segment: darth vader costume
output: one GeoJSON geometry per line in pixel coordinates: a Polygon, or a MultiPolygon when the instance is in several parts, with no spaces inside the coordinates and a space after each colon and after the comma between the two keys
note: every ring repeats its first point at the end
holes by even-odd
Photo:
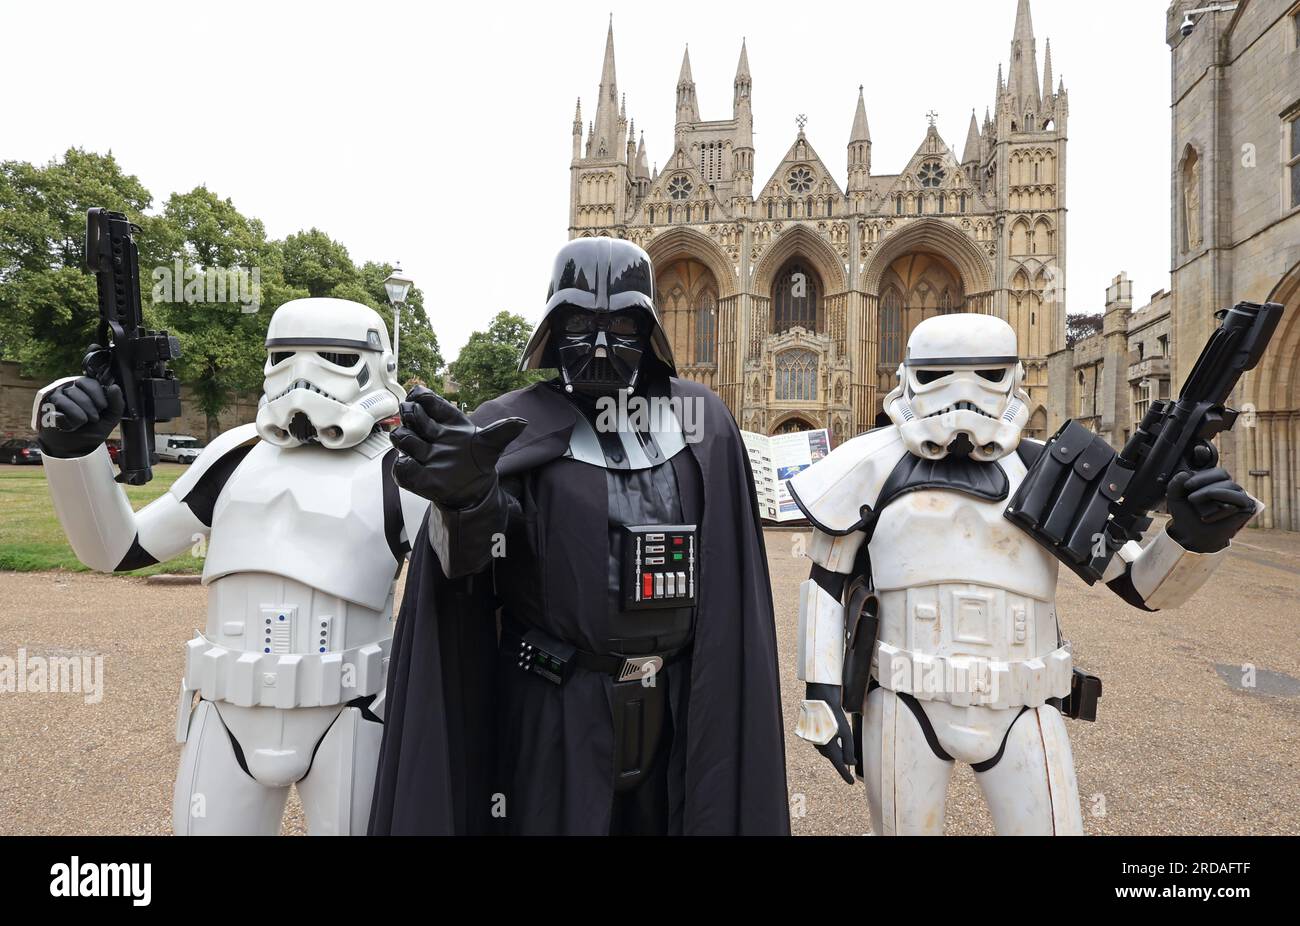
{"type": "Polygon", "coordinates": [[[789,828],[772,598],[751,472],[734,419],[710,389],[676,378],[671,351],[653,305],[653,268],[646,252],[624,240],[585,237],[566,244],[556,258],[545,314],[521,360],[521,369],[556,367],[558,377],[486,402],[469,418],[428,390],[412,392],[393,440],[401,453],[393,471],[399,484],[434,501],[414,548],[390,661],[385,728],[370,824],[372,834],[788,834],[789,828]]]}

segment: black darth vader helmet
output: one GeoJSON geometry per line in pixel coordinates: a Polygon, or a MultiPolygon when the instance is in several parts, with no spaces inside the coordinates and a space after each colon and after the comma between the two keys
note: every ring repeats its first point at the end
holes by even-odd
{"type": "Polygon", "coordinates": [[[653,266],[646,252],[629,241],[607,237],[587,237],[568,242],[556,256],[545,311],[520,360],[520,370],[557,367],[567,390],[603,394],[635,387],[651,366],[660,365],[668,375],[675,375],[675,362],[654,305],[653,266]]]}

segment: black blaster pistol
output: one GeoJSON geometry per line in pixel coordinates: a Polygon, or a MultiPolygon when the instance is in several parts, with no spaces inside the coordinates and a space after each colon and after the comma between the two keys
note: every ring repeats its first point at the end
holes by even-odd
{"type": "Polygon", "coordinates": [[[132,485],[146,484],[152,477],[152,466],[158,459],[154,445],[154,423],[181,416],[180,385],[166,363],[181,356],[178,340],[164,331],[147,331],[143,325],[137,247],[132,235],[140,231],[124,214],[93,207],[87,212],[86,265],[96,277],[99,309],[98,342],[108,350],[107,364],[100,351],[90,355],[86,361],[86,375],[119,385],[125,402],[121,424],[122,444],[117,481],[132,485]]]}
{"type": "Polygon", "coordinates": [[[1224,405],[1243,373],[1257,366],[1278,324],[1284,306],[1243,302],[1215,314],[1221,325],[1210,336],[1176,400],[1155,400],[1132,436],[1118,454],[1100,437],[1076,421],[1068,421],[1045,445],[1005,510],[1005,515],[1091,585],[1100,579],[1119,547],[1131,540],[1139,540],[1152,521],[1149,513],[1163,503],[1170,480],[1180,472],[1202,470],[1218,465],[1218,452],[1210,440],[1233,427],[1239,412],[1224,405]]]}

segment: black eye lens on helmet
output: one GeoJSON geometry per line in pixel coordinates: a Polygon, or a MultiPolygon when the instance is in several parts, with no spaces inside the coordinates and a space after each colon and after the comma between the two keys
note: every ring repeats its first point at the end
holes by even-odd
{"type": "Polygon", "coordinates": [[[1005,374],[1005,370],[1001,369],[976,370],[977,375],[991,382],[998,382],[1002,380],[1005,374]]]}
{"type": "Polygon", "coordinates": [[[633,313],[619,313],[610,316],[608,329],[611,333],[622,336],[634,336],[640,333],[641,326],[639,317],[633,313]]]}
{"type": "Polygon", "coordinates": [[[589,312],[575,311],[568,314],[563,323],[563,329],[566,334],[588,334],[596,329],[596,314],[589,312]]]}
{"type": "Polygon", "coordinates": [[[359,358],[359,354],[348,352],[326,352],[322,351],[317,354],[328,362],[344,367],[350,367],[354,365],[359,358]]]}
{"type": "Polygon", "coordinates": [[[290,358],[294,352],[278,351],[270,353],[270,360],[273,365],[277,365],[290,358]]]}
{"type": "Polygon", "coordinates": [[[946,376],[951,375],[952,370],[916,370],[916,377],[919,383],[923,384],[928,384],[946,376]]]}

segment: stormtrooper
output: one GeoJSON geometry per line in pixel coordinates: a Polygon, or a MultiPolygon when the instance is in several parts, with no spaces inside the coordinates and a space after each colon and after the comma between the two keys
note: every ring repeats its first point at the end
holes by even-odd
{"type": "MultiPolygon", "coordinates": [[[[276,834],[291,785],[297,785],[312,835],[365,832],[382,729],[386,663],[390,645],[394,581],[428,503],[399,489],[390,476],[396,453],[378,422],[396,414],[403,397],[385,324],[371,308],[340,299],[312,298],[287,302],[274,313],[267,332],[264,389],[255,421],[218,436],[166,493],[135,513],[117,484],[104,441],[123,415],[122,391],[94,375],[59,380],[38,395],[34,414],[56,513],[76,554],[85,565],[104,572],[136,569],[206,545],[202,582],[209,589],[206,629],[187,643],[176,725],[177,739],[184,744],[174,793],[173,824],[177,835],[276,834]]],[[[86,369],[103,369],[106,352],[92,346],[86,369]]]]}
{"type": "MultiPolygon", "coordinates": [[[[1063,716],[1093,719],[1101,682],[1073,668],[1070,644],[1061,635],[1055,605],[1058,560],[1003,514],[1044,444],[1021,434],[1029,415],[1014,330],[997,317],[967,314],[934,317],[917,324],[884,409],[893,423],[854,438],[789,481],[790,492],[813,526],[811,576],[800,588],[797,675],[807,685],[796,727],[852,784],[855,764],[866,785],[872,828],[877,835],[942,835],[949,780],[957,761],[972,766],[999,834],[1082,834],[1077,782],[1063,716]]],[[[1232,535],[1254,515],[1258,504],[1221,469],[1211,468],[1171,479],[1166,500],[1172,519],[1145,547],[1130,541],[1119,550],[1101,579],[1128,602],[1148,610],[1176,607],[1198,589],[1215,569],[1232,535]],[[1220,505],[1213,519],[1199,515],[1206,498],[1220,505]]]]}

